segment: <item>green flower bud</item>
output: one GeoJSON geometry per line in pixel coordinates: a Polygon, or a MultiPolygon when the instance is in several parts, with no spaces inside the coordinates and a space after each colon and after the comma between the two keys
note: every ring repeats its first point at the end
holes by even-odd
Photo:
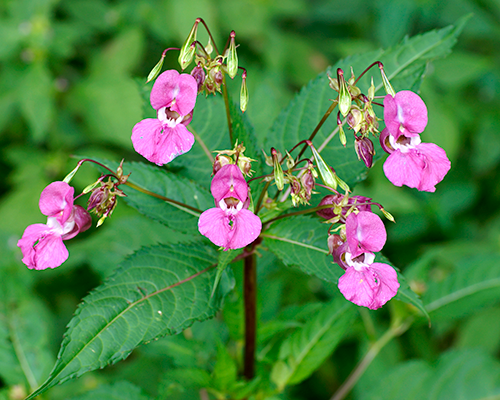
{"type": "Polygon", "coordinates": [[[246,83],[246,71],[244,71],[242,75],[242,82],[240,94],[240,108],[243,113],[246,111],[248,103],[249,97],[248,91],[246,83]]]}
{"type": "Polygon", "coordinates": [[[178,60],[180,65],[183,70],[190,64],[193,58],[195,50],[195,46],[193,42],[196,42],[198,24],[202,21],[198,18],[197,18],[187,38],[180,51],[180,54],[178,60]]]}
{"type": "Polygon", "coordinates": [[[236,75],[238,70],[238,59],[236,50],[235,39],[235,32],[231,31],[230,37],[231,37],[230,41],[230,45],[227,54],[227,66],[228,74],[233,80],[236,75]]]}
{"type": "Polygon", "coordinates": [[[151,71],[148,76],[147,79],[146,83],[148,83],[156,78],[161,70],[163,65],[164,57],[165,59],[165,54],[162,54],[162,56],[160,60],[151,71]]]}
{"type": "Polygon", "coordinates": [[[329,187],[336,189],[337,187],[337,179],[335,179],[334,174],[326,163],[314,147],[310,141],[307,143],[310,147],[316,162],[318,168],[319,174],[324,184],[329,187]]]}
{"type": "Polygon", "coordinates": [[[273,148],[272,147],[271,152],[273,159],[274,176],[277,188],[281,191],[284,189],[284,175],[280,162],[277,151],[273,148]]]}
{"type": "Polygon", "coordinates": [[[383,64],[381,63],[379,63],[379,67],[381,72],[383,84],[387,94],[389,94],[394,97],[395,97],[395,92],[389,81],[388,77],[387,77],[383,68],[383,64]]]}
{"type": "Polygon", "coordinates": [[[348,87],[343,75],[343,71],[339,68],[337,71],[338,76],[339,88],[339,102],[338,106],[341,113],[344,117],[349,113],[351,106],[351,95],[349,91],[348,87]]]}

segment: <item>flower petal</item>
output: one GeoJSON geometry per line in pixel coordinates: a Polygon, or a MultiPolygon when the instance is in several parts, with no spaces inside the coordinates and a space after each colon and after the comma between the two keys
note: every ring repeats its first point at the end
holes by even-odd
{"type": "Polygon", "coordinates": [[[171,110],[175,111],[184,116],[190,113],[194,108],[196,102],[198,91],[198,86],[194,77],[189,74],[180,74],[178,82],[179,92],[175,99],[175,103],[170,106],[171,110]]]}
{"type": "Polygon", "coordinates": [[[451,165],[450,161],[447,157],[446,152],[438,146],[432,143],[422,143],[415,148],[424,156],[425,165],[423,169],[421,178],[418,186],[418,190],[423,191],[434,192],[436,184],[442,181],[444,177],[450,169],[451,165]]]}
{"type": "Polygon", "coordinates": [[[180,124],[172,128],[165,128],[163,132],[160,136],[160,140],[157,146],[156,152],[153,156],[157,165],[162,165],[168,163],[178,156],[187,152],[191,149],[194,143],[194,136],[184,125],[180,124]]]}
{"type": "Polygon", "coordinates": [[[39,205],[41,213],[49,217],[56,217],[60,224],[63,225],[70,216],[73,206],[73,202],[74,188],[65,182],[57,181],[48,185],[42,192],[40,196],[39,205]]]}
{"type": "Polygon", "coordinates": [[[386,176],[395,186],[400,186],[405,185],[412,188],[417,188],[420,184],[425,163],[423,159],[415,149],[410,149],[408,152],[404,153],[398,150],[394,151],[386,160],[383,166],[383,169],[386,176]]]}
{"type": "Polygon", "coordinates": [[[260,235],[262,228],[262,223],[260,218],[249,210],[242,209],[234,216],[232,230],[227,245],[227,249],[237,249],[242,248],[251,243],[260,235]]]}
{"type": "Polygon", "coordinates": [[[150,119],[145,119],[139,122],[134,126],[131,139],[135,150],[136,151],[151,162],[157,162],[153,160],[156,158],[156,150],[160,137],[162,129],[162,125],[158,119],[150,119]]]}
{"type": "Polygon", "coordinates": [[[416,136],[424,130],[428,121],[426,105],[420,97],[415,93],[411,91],[400,91],[393,97],[388,94],[384,99],[384,121],[386,126],[390,133],[394,136],[396,140],[403,134],[408,137],[416,136]]]}
{"type": "Polygon", "coordinates": [[[346,220],[346,235],[349,248],[353,258],[358,256],[363,253],[368,252],[379,252],[383,247],[387,238],[385,227],[379,216],[369,211],[362,211],[357,214],[353,213],[349,214],[346,220]]]}
{"type": "Polygon", "coordinates": [[[380,282],[379,290],[376,297],[374,298],[371,309],[376,309],[382,307],[384,304],[396,295],[400,285],[397,279],[397,273],[394,268],[389,265],[382,263],[373,263],[370,268],[376,275],[377,280],[380,282]]]}
{"type": "MultiPolygon", "coordinates": [[[[74,205],[73,210],[71,216],[68,221],[74,222],[73,227],[70,231],[62,235],[62,240],[68,240],[76,236],[78,233],[83,232],[90,228],[92,223],[92,219],[89,213],[82,207],[78,205],[74,205]]],[[[63,233],[65,230],[65,226],[63,226],[63,233]]]]}
{"type": "Polygon", "coordinates": [[[230,236],[231,228],[229,222],[229,218],[224,211],[219,208],[212,208],[203,212],[200,216],[198,223],[199,232],[205,236],[217,246],[226,247],[230,236]]]}
{"type": "Polygon", "coordinates": [[[369,269],[371,268],[363,267],[361,271],[357,271],[354,267],[349,267],[339,279],[338,287],[340,291],[346,299],[358,305],[374,309],[379,307],[372,308],[373,301],[379,289],[379,282],[376,280],[374,272],[369,269]]]}
{"type": "Polygon", "coordinates": [[[189,114],[193,109],[196,101],[197,93],[197,84],[195,79],[189,74],[180,74],[175,70],[169,70],[162,73],[156,80],[153,86],[150,97],[151,104],[154,109],[158,110],[163,107],[167,107],[183,116],[189,114]]]}
{"type": "Polygon", "coordinates": [[[222,199],[229,197],[233,197],[244,203],[248,196],[248,185],[244,178],[242,173],[238,166],[234,164],[226,164],[215,175],[211,184],[211,192],[217,205],[222,199]]]}
{"type": "Polygon", "coordinates": [[[69,254],[62,240],[61,236],[53,232],[47,225],[41,224],[35,224],[27,227],[21,239],[19,240],[17,245],[21,248],[23,255],[22,261],[31,269],[42,270],[48,268],[55,268],[61,265],[68,258],[69,254]]]}

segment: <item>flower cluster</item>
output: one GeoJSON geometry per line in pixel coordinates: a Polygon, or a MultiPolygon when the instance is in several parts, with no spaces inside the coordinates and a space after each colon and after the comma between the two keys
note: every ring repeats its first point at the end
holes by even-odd
{"type": "Polygon", "coordinates": [[[196,101],[198,86],[194,77],[188,74],[180,74],[175,70],[169,70],[164,72],[158,77],[153,86],[150,97],[151,106],[157,111],[157,119],[151,118],[142,120],[134,126],[131,139],[135,150],[148,160],[160,166],[171,161],[176,157],[189,151],[194,143],[194,135],[185,128],[192,119],[192,114],[196,101]]]}
{"type": "Polygon", "coordinates": [[[89,214],[83,207],[73,204],[74,189],[64,182],[57,181],[50,184],[43,190],[40,197],[39,206],[42,213],[47,216],[47,224],[34,224],[27,227],[17,245],[21,248],[23,255],[22,261],[31,269],[42,270],[48,268],[55,268],[59,266],[67,259],[69,254],[63,242],[74,237],[79,233],[88,229],[91,225],[91,218],[89,214]]]}
{"type": "Polygon", "coordinates": [[[200,233],[212,241],[215,245],[223,247],[224,250],[241,248],[253,242],[259,235],[262,228],[262,224],[260,218],[247,209],[249,204],[248,191],[248,186],[239,167],[234,164],[226,164],[220,168],[213,178],[211,185],[211,192],[214,198],[216,207],[207,210],[202,213],[199,219],[198,226],[200,233]]]}
{"type": "Polygon", "coordinates": [[[384,150],[390,154],[383,166],[386,177],[396,186],[404,185],[423,191],[434,192],[436,184],[440,182],[450,169],[450,162],[443,149],[432,143],[422,143],[420,137],[427,124],[427,108],[421,98],[416,94],[410,91],[400,91],[393,96],[389,94],[384,98],[384,119],[386,127],[380,135],[380,141],[384,150]]]}

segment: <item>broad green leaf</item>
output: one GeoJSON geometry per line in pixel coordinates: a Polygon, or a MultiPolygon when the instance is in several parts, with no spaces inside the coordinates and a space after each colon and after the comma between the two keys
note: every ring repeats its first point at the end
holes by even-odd
{"type": "Polygon", "coordinates": [[[422,298],[426,308],[433,320],[447,320],[470,314],[479,308],[498,303],[500,298],[500,255],[484,253],[462,258],[457,261],[454,269],[443,279],[428,283],[427,289],[422,298]]]}
{"type": "MultiPolygon", "coordinates": [[[[312,218],[304,216],[299,216],[274,222],[270,229],[261,235],[264,239],[267,247],[288,266],[296,266],[309,275],[314,275],[326,281],[336,283],[344,271],[333,262],[332,256],[328,255],[327,244],[327,226],[312,218]]],[[[398,273],[398,278],[400,285],[396,298],[417,307],[428,319],[428,315],[421,301],[415,293],[411,290],[402,274],[398,273]]],[[[377,253],[376,262],[386,263],[394,267],[383,255],[377,253]]]]}
{"type": "MultiPolygon", "coordinates": [[[[194,182],[184,177],[148,164],[133,162],[129,163],[125,162],[123,166],[124,174],[132,173],[128,181],[151,192],[191,206],[203,211],[214,206],[213,198],[208,189],[204,189],[194,182]]],[[[194,238],[200,237],[197,225],[200,213],[180,206],[168,203],[161,199],[156,198],[127,186],[123,184],[120,188],[128,195],[123,199],[131,206],[150,218],[180,232],[192,234],[194,238]]],[[[119,163],[103,161],[105,165],[115,170],[119,163]]]]}
{"type": "Polygon", "coordinates": [[[281,392],[286,385],[296,384],[302,381],[312,374],[333,351],[349,328],[356,313],[356,307],[344,300],[339,298],[326,305],[313,317],[308,320],[302,328],[297,330],[284,341],[280,347],[279,358],[272,371],[271,378],[281,392]]]}
{"type": "Polygon", "coordinates": [[[103,385],[80,396],[73,397],[68,400],[92,400],[96,399],[117,400],[150,400],[151,397],[143,393],[141,389],[131,383],[124,381],[103,385]]]}
{"type": "Polygon", "coordinates": [[[69,324],[58,356],[58,360],[47,380],[29,398],[33,398],[53,386],[77,377],[84,373],[124,359],[138,346],[164,336],[177,334],[197,321],[202,321],[214,316],[220,307],[223,298],[227,292],[229,286],[221,284],[216,296],[210,297],[210,288],[214,278],[217,259],[215,250],[211,246],[197,245],[162,245],[142,249],[124,261],[116,273],[84,299],[69,324]]]}
{"type": "MultiPolygon", "coordinates": [[[[335,77],[337,68],[342,68],[348,75],[351,65],[358,76],[367,66],[376,61],[383,61],[386,73],[396,91],[405,89],[418,90],[428,61],[446,55],[454,44],[466,20],[459,20],[456,26],[451,25],[440,30],[430,32],[404,40],[401,44],[387,50],[382,49],[342,60],[322,73],[301,90],[277,118],[265,141],[265,147],[273,146],[283,152],[293,147],[300,141],[308,138],[331,104],[331,100],[338,95],[329,87],[327,74],[335,77]]],[[[313,141],[325,160],[334,167],[339,177],[351,186],[366,177],[366,168],[363,162],[359,161],[353,148],[353,138],[350,134],[346,150],[337,138],[332,136],[337,124],[334,112],[321,128],[313,141]]],[[[368,90],[369,77],[373,76],[377,89],[383,88],[378,68],[374,68],[373,72],[368,73],[360,83],[362,90],[368,90]]],[[[374,139],[377,155],[379,158],[383,153],[379,144],[374,139]]],[[[383,111],[375,110],[381,114],[383,111]]],[[[379,91],[379,95],[385,94],[379,91]]]]}
{"type": "Polygon", "coordinates": [[[212,291],[212,295],[214,294],[218,286],[222,274],[229,264],[241,251],[237,251],[229,250],[225,251],[221,250],[220,249],[218,258],[217,271],[212,291]]]}
{"type": "Polygon", "coordinates": [[[264,245],[288,266],[296,266],[309,275],[314,275],[324,280],[336,283],[342,274],[342,269],[333,263],[332,255],[328,255],[327,238],[328,225],[322,224],[318,220],[304,216],[298,216],[277,221],[272,224],[271,228],[261,235],[264,239],[264,245]]]}
{"type": "Polygon", "coordinates": [[[237,377],[237,365],[235,361],[229,353],[227,348],[220,342],[218,345],[217,361],[214,367],[213,376],[213,384],[216,389],[223,392],[227,391],[236,381],[237,377]]]}
{"type": "Polygon", "coordinates": [[[470,351],[454,351],[443,354],[433,366],[423,361],[409,361],[401,364],[389,371],[383,371],[379,384],[367,392],[361,394],[361,400],[417,400],[423,399],[436,400],[461,399],[461,400],[496,399],[500,397],[500,365],[498,361],[480,351],[474,350],[470,351]]]}

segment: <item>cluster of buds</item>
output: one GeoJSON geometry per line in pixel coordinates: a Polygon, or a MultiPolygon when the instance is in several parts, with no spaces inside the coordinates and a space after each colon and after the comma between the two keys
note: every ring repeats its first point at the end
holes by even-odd
{"type": "Polygon", "coordinates": [[[213,175],[215,175],[220,169],[226,165],[232,164],[236,164],[240,169],[244,176],[251,176],[253,172],[251,169],[251,164],[254,160],[244,155],[246,149],[244,145],[236,142],[233,150],[228,150],[218,151],[213,164],[213,175]]]}
{"type": "Polygon", "coordinates": [[[97,180],[96,182],[84,189],[83,193],[91,192],[87,205],[87,212],[93,212],[100,218],[96,225],[97,228],[102,224],[107,217],[111,215],[117,204],[117,196],[121,197],[125,197],[125,194],[118,186],[125,183],[130,175],[123,175],[123,159],[119,166],[115,177],[117,180],[113,181],[110,175],[104,175],[97,180]],[[108,177],[107,181],[104,180],[108,177]]]}
{"type": "MultiPolygon", "coordinates": [[[[179,58],[179,64],[183,70],[189,66],[194,59],[195,66],[191,72],[197,83],[198,87],[198,93],[204,92],[208,95],[209,94],[221,93],[224,82],[224,74],[227,74],[232,80],[236,76],[239,69],[235,38],[235,32],[231,31],[227,44],[223,52],[220,55],[216,46],[212,45],[210,32],[207,27],[209,35],[209,41],[205,47],[197,40],[197,33],[199,24],[202,23],[206,27],[203,19],[197,18],[185,42],[180,51],[179,58]],[[214,47],[217,54],[213,59],[212,57],[214,47]]],[[[243,112],[246,110],[248,99],[248,92],[246,84],[246,71],[242,68],[244,72],[242,74],[242,82],[240,94],[240,107],[243,112]]]]}
{"type": "MultiPolygon", "coordinates": [[[[339,111],[337,115],[337,122],[341,143],[345,146],[347,142],[345,133],[343,129],[344,122],[347,122],[348,127],[353,130],[355,138],[355,149],[358,159],[362,160],[369,169],[373,163],[373,157],[375,153],[373,144],[368,135],[378,135],[379,120],[373,109],[373,101],[375,97],[375,87],[372,79],[367,95],[363,94],[356,84],[359,79],[355,78],[354,73],[351,68],[351,78],[345,80],[343,70],[339,68],[337,71],[337,77],[333,78],[329,76],[329,86],[339,94],[336,100],[335,100],[339,107],[339,111]]],[[[388,94],[394,92],[384,71],[382,63],[378,62],[371,65],[378,65],[381,73],[383,82],[388,94]]]]}

